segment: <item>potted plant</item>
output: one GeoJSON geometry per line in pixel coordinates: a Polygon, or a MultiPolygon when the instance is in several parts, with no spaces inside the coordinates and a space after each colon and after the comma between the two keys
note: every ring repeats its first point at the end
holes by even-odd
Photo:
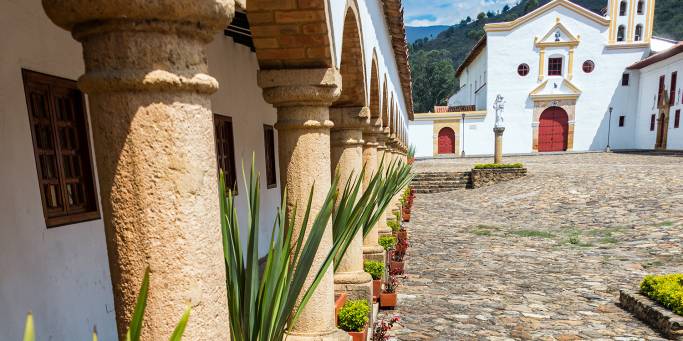
{"type": "Polygon", "coordinates": [[[389,339],[389,337],[387,334],[390,329],[392,329],[394,324],[400,320],[398,316],[394,316],[387,321],[383,319],[376,321],[373,328],[372,341],[385,341],[389,339]]]}
{"type": "Polygon", "coordinates": [[[397,252],[401,252],[405,253],[407,250],[409,246],[408,242],[406,238],[399,238],[394,248],[397,252]]]}
{"type": "Polygon", "coordinates": [[[378,241],[379,245],[383,247],[385,251],[387,251],[391,249],[396,245],[397,241],[396,237],[392,236],[381,236],[378,241]]]}
{"type": "Polygon", "coordinates": [[[385,271],[385,267],[383,263],[378,261],[368,260],[364,262],[364,271],[370,274],[373,280],[373,301],[376,302],[378,301],[381,290],[382,284],[382,277],[385,271]]]}
{"type": "Polygon", "coordinates": [[[392,230],[392,234],[395,236],[397,236],[398,231],[400,231],[402,227],[398,221],[391,219],[392,220],[387,220],[387,226],[392,230]]]}
{"type": "Polygon", "coordinates": [[[401,252],[397,250],[393,250],[394,252],[393,251],[390,259],[389,257],[389,264],[390,274],[393,275],[400,275],[404,273],[404,260],[405,252],[401,252]]]}
{"type": "MultiPolygon", "coordinates": [[[[338,316],[340,311],[345,304],[347,300],[348,296],[346,293],[342,292],[343,293],[335,294],[335,312],[336,316],[338,316]]],[[[338,319],[337,318],[337,323],[339,323],[338,319]]]]}
{"type": "Polygon", "coordinates": [[[353,341],[367,341],[367,330],[369,319],[370,309],[366,300],[350,300],[343,306],[338,315],[339,327],[350,335],[353,341]]]}
{"type": "Polygon", "coordinates": [[[380,307],[383,308],[392,309],[396,306],[397,302],[397,295],[396,290],[399,284],[398,279],[396,275],[389,275],[385,283],[384,289],[380,297],[380,307]]]}

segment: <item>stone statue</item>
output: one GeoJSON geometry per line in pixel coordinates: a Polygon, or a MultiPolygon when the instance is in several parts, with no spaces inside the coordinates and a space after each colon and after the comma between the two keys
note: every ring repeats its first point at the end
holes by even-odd
{"type": "Polygon", "coordinates": [[[493,109],[495,110],[496,114],[496,118],[494,127],[497,128],[504,128],[504,120],[502,114],[502,113],[504,109],[504,104],[505,102],[503,97],[499,94],[498,94],[494,102],[493,109]]]}

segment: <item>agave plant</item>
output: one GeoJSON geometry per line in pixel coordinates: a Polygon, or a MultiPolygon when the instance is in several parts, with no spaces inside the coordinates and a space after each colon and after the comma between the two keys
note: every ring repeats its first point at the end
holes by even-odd
{"type": "MultiPolygon", "coordinates": [[[[147,267],[144,275],[142,285],[136,301],[135,309],[127,331],[125,341],[139,341],[142,329],[142,325],[146,306],[149,288],[149,267],[147,267]]],[[[191,307],[188,305],[180,321],[176,327],[169,340],[170,341],[181,341],[190,316],[191,307]]],[[[25,326],[23,341],[35,341],[34,321],[31,313],[28,313],[25,326]]],[[[92,339],[94,341],[98,341],[96,327],[93,328],[92,339]]]]}
{"type": "MultiPolygon", "coordinates": [[[[337,189],[339,177],[335,177],[318,213],[311,218],[313,187],[311,189],[301,221],[295,221],[291,218],[296,216],[296,207],[288,215],[284,206],[278,209],[269,245],[269,251],[261,274],[258,257],[259,243],[258,239],[260,205],[260,177],[255,171],[252,162],[246,193],[249,204],[248,233],[246,248],[242,244],[234,199],[231,191],[226,189],[224,176],[221,171],[220,188],[221,225],[226,267],[231,340],[236,341],[279,341],[283,339],[286,330],[294,326],[298,318],[331,265],[338,264],[354,236],[362,229],[368,229],[380,218],[391,199],[407,183],[405,177],[409,176],[409,169],[397,162],[391,164],[385,173],[380,165],[378,173],[374,174],[365,191],[361,192],[364,169],[359,175],[348,180],[341,195],[337,189]],[[326,228],[332,217],[333,223],[333,245],[309,287],[304,286],[326,228]],[[300,231],[296,240],[292,232],[296,229],[300,231]]],[[[286,188],[281,202],[287,202],[286,188]]]]}

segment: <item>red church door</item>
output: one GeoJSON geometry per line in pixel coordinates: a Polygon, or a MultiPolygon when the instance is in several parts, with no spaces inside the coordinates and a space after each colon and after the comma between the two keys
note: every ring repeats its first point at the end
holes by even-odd
{"type": "Polygon", "coordinates": [[[455,135],[454,130],[448,127],[445,127],[440,130],[438,134],[438,154],[455,154],[455,135]]]}
{"type": "Polygon", "coordinates": [[[549,107],[541,115],[539,121],[538,152],[545,152],[566,151],[568,143],[568,115],[561,107],[549,107]]]}

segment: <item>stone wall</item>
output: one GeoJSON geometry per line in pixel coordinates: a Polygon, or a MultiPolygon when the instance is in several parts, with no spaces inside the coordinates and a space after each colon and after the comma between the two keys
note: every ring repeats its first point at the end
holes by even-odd
{"type": "Polygon", "coordinates": [[[472,169],[470,177],[471,177],[471,184],[472,188],[478,188],[483,187],[497,183],[507,181],[526,176],[527,172],[527,168],[499,168],[497,169],[472,169]]]}
{"type": "Polygon", "coordinates": [[[632,291],[620,290],[620,304],[622,308],[628,311],[640,319],[646,322],[655,329],[667,337],[673,340],[683,340],[683,317],[677,315],[661,306],[649,298],[637,292],[632,291]]]}

